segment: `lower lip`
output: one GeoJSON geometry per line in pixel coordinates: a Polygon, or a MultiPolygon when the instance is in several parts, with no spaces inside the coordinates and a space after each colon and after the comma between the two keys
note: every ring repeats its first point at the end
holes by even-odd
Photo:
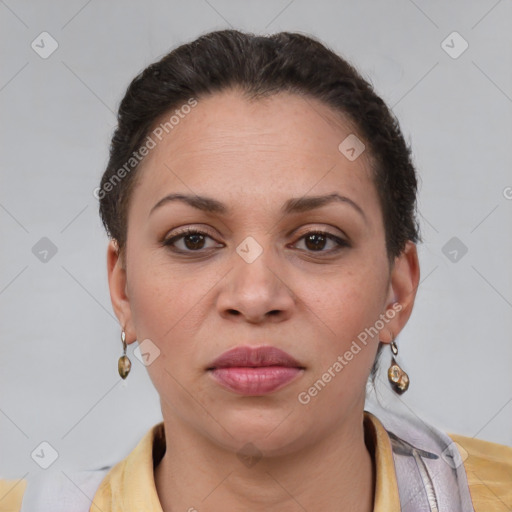
{"type": "Polygon", "coordinates": [[[218,383],[228,389],[239,394],[250,395],[263,395],[280,389],[286,385],[304,371],[300,368],[279,366],[270,366],[266,367],[239,367],[219,368],[208,371],[218,383]]]}

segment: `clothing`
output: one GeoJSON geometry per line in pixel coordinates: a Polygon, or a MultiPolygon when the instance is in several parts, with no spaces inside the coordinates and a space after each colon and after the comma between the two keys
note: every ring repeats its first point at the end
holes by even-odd
{"type": "MultiPolygon", "coordinates": [[[[24,480],[0,480],[0,512],[147,512],[162,512],[154,481],[154,468],[165,452],[164,422],[151,428],[127,457],[112,467],[86,472],[48,473],[42,472],[39,482],[28,483],[24,480]]],[[[449,438],[457,443],[457,449],[463,463],[458,466],[464,476],[462,484],[466,486],[474,512],[503,512],[512,510],[512,447],[454,434],[448,434],[449,438]]],[[[364,411],[365,437],[376,467],[376,478],[374,512],[393,512],[410,509],[411,501],[404,493],[400,496],[397,474],[400,458],[411,460],[403,451],[411,441],[421,442],[409,436],[406,441],[386,429],[383,422],[372,412],[364,411]]],[[[470,503],[458,509],[449,509],[449,512],[469,512],[472,508],[470,503]]],[[[437,486],[436,475],[430,466],[432,480],[437,486]]],[[[388,423],[394,418],[381,413],[388,423]]],[[[430,508],[412,509],[416,512],[434,509],[430,508]]],[[[432,458],[437,464],[441,463],[438,457],[432,458]]],[[[448,512],[445,506],[440,512],[448,512]]],[[[427,459],[430,452],[424,451],[427,459]]],[[[404,481],[404,473],[399,473],[404,481]]],[[[438,493],[438,500],[443,496],[438,493]]]]}

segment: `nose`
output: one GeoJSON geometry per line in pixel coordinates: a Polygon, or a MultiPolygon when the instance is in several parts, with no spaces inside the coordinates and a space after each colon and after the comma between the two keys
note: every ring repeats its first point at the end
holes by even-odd
{"type": "Polygon", "coordinates": [[[257,259],[249,263],[235,253],[233,257],[234,261],[232,269],[223,281],[223,286],[217,298],[217,305],[220,315],[227,319],[250,323],[281,322],[290,317],[296,302],[295,295],[291,289],[286,277],[285,272],[279,265],[276,259],[272,259],[268,251],[264,251],[257,259]]]}

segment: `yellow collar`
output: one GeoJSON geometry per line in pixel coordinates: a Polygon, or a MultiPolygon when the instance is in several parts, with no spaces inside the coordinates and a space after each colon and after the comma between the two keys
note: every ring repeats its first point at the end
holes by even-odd
{"type": "MultiPolygon", "coordinates": [[[[112,467],[103,480],[94,497],[90,512],[138,512],[143,509],[153,512],[163,512],[159,501],[154,478],[154,466],[159,462],[165,451],[164,423],[161,422],[150,429],[127,457],[112,467]]],[[[365,438],[370,449],[373,453],[376,470],[376,480],[374,510],[380,512],[392,512],[400,509],[400,505],[398,489],[390,439],[384,427],[377,417],[368,411],[364,411],[364,420],[365,438]]]]}

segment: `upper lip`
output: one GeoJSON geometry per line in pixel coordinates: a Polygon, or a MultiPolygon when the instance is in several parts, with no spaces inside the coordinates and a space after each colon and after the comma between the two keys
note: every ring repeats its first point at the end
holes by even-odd
{"type": "Polygon", "coordinates": [[[252,347],[248,346],[239,346],[225,352],[218,357],[208,366],[208,370],[219,368],[232,367],[256,367],[281,366],[303,368],[297,360],[287,353],[277,347],[269,346],[252,347]]]}

